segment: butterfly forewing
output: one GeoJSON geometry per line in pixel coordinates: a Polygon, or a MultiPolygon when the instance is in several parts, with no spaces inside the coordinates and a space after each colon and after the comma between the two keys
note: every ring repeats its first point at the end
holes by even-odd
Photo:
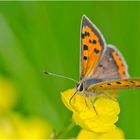
{"type": "Polygon", "coordinates": [[[99,31],[89,20],[86,16],[83,16],[81,28],[81,56],[80,60],[81,64],[80,69],[80,78],[82,79],[87,78],[85,79],[90,78],[90,77],[94,70],[103,52],[105,47],[105,43],[104,39],[99,31]]]}
{"type": "Polygon", "coordinates": [[[86,90],[89,91],[107,90],[106,89],[112,90],[117,89],[117,90],[122,89],[139,89],[140,87],[140,78],[135,79],[131,78],[127,78],[129,79],[123,79],[111,81],[103,82],[93,85],[92,85],[86,90]]]}

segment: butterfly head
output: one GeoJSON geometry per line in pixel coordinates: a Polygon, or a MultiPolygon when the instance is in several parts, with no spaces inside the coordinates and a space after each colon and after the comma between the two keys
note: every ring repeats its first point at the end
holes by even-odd
{"type": "Polygon", "coordinates": [[[89,86],[96,84],[100,82],[102,82],[102,80],[100,79],[85,79],[87,80],[82,80],[76,85],[77,89],[77,92],[81,93],[82,92],[87,90],[89,86]]]}
{"type": "Polygon", "coordinates": [[[83,82],[79,82],[76,86],[77,90],[78,93],[82,92],[84,88],[83,86],[83,82]]]}

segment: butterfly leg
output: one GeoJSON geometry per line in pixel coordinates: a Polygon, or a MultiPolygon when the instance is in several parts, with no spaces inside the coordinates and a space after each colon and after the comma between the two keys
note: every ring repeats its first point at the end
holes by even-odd
{"type": "Polygon", "coordinates": [[[89,107],[86,99],[87,97],[85,93],[83,91],[84,99],[85,103],[88,109],[89,109],[89,107]]]}
{"type": "MultiPolygon", "coordinates": [[[[72,103],[71,103],[73,98],[77,93],[77,89],[75,92],[71,97],[69,101],[69,103],[72,107],[72,103]]],[[[75,99],[74,97],[74,101],[75,103],[75,99]]]]}
{"type": "Polygon", "coordinates": [[[93,100],[93,96],[89,96],[89,99],[95,112],[97,116],[98,114],[96,108],[94,105],[95,98],[93,101],[92,98],[93,100]]]}
{"type": "Polygon", "coordinates": [[[89,108],[88,104],[86,98],[87,100],[87,96],[84,90],[81,94],[83,95],[84,101],[87,107],[88,108],[89,108]]]}
{"type": "Polygon", "coordinates": [[[117,100],[110,95],[106,93],[102,94],[104,95],[110,99],[115,102],[117,102],[117,100]]]}

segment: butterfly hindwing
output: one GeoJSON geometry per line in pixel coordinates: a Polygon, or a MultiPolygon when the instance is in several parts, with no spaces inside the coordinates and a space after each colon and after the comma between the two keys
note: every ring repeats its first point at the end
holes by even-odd
{"type": "Polygon", "coordinates": [[[92,85],[86,90],[89,91],[97,91],[97,92],[101,90],[112,90],[117,89],[115,90],[126,89],[139,89],[140,87],[140,78],[135,79],[131,78],[126,78],[128,79],[123,79],[110,81],[98,83],[94,85],[92,85]]]}
{"type": "Polygon", "coordinates": [[[86,78],[86,79],[90,77],[94,70],[100,58],[103,53],[105,46],[105,42],[103,37],[100,32],[96,27],[96,26],[91,23],[89,19],[85,16],[83,16],[81,28],[81,57],[80,64],[81,62],[80,71],[80,78],[82,79],[86,78]]]}
{"type": "Polygon", "coordinates": [[[119,79],[123,79],[128,78],[127,67],[127,66],[125,62],[125,61],[120,53],[115,47],[111,45],[107,45],[107,46],[104,53],[97,66],[93,74],[93,78],[96,79],[100,79],[102,81],[106,81],[119,79]]]}
{"type": "Polygon", "coordinates": [[[128,69],[127,64],[126,64],[124,59],[117,49],[115,47],[113,51],[112,50],[112,55],[115,62],[118,68],[118,72],[120,75],[121,79],[125,79],[129,77],[127,69],[128,69]]]}

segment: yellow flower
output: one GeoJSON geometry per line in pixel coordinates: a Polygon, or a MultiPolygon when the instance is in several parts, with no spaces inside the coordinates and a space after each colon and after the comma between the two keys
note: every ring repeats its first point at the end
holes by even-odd
{"type": "Polygon", "coordinates": [[[43,120],[36,117],[26,117],[28,118],[22,117],[20,114],[15,113],[5,116],[1,116],[0,119],[0,139],[44,139],[50,138],[51,132],[52,134],[52,129],[51,125],[47,122],[43,120]]]}
{"type": "Polygon", "coordinates": [[[50,136],[52,132],[52,128],[49,123],[44,120],[34,117],[30,117],[26,118],[21,116],[20,114],[14,113],[13,114],[12,109],[15,105],[17,100],[17,95],[16,90],[12,83],[7,79],[1,76],[0,77],[0,139],[24,139],[22,138],[31,139],[37,139],[50,138],[50,136]]]}
{"type": "Polygon", "coordinates": [[[50,138],[51,132],[52,132],[52,128],[50,124],[44,120],[40,119],[36,117],[26,117],[28,118],[23,117],[19,114],[13,114],[13,116],[11,116],[11,120],[13,125],[15,129],[16,137],[14,138],[18,138],[23,139],[21,138],[28,139],[26,138],[31,139],[37,139],[50,138]]]}
{"type": "Polygon", "coordinates": [[[117,128],[115,128],[112,130],[108,132],[104,133],[95,133],[90,131],[84,130],[86,129],[81,129],[77,137],[77,139],[124,139],[124,134],[122,130],[116,127],[117,128]]]}
{"type": "Polygon", "coordinates": [[[11,82],[7,79],[1,76],[0,77],[0,114],[3,114],[1,113],[6,112],[10,110],[15,105],[17,100],[17,96],[15,88],[11,82]]]}
{"type": "MultiPolygon", "coordinates": [[[[69,104],[70,99],[75,92],[75,89],[71,89],[61,93],[61,97],[63,102],[67,108],[73,112],[73,119],[76,124],[81,126],[82,128],[93,132],[100,133],[107,132],[115,128],[116,127],[114,123],[117,122],[118,118],[118,114],[120,113],[119,103],[112,100],[106,96],[102,96],[98,97],[94,103],[95,109],[96,107],[97,115],[93,108],[92,104],[88,98],[87,98],[85,103],[84,97],[85,98],[84,96],[80,94],[76,94],[73,98],[70,105],[70,102],[69,104]],[[87,101],[87,105],[86,103],[87,101]]],[[[113,96],[115,96],[114,94],[113,96]]]]}
{"type": "Polygon", "coordinates": [[[15,138],[15,131],[10,119],[8,117],[4,116],[0,116],[0,139],[10,139],[15,138]]]}

